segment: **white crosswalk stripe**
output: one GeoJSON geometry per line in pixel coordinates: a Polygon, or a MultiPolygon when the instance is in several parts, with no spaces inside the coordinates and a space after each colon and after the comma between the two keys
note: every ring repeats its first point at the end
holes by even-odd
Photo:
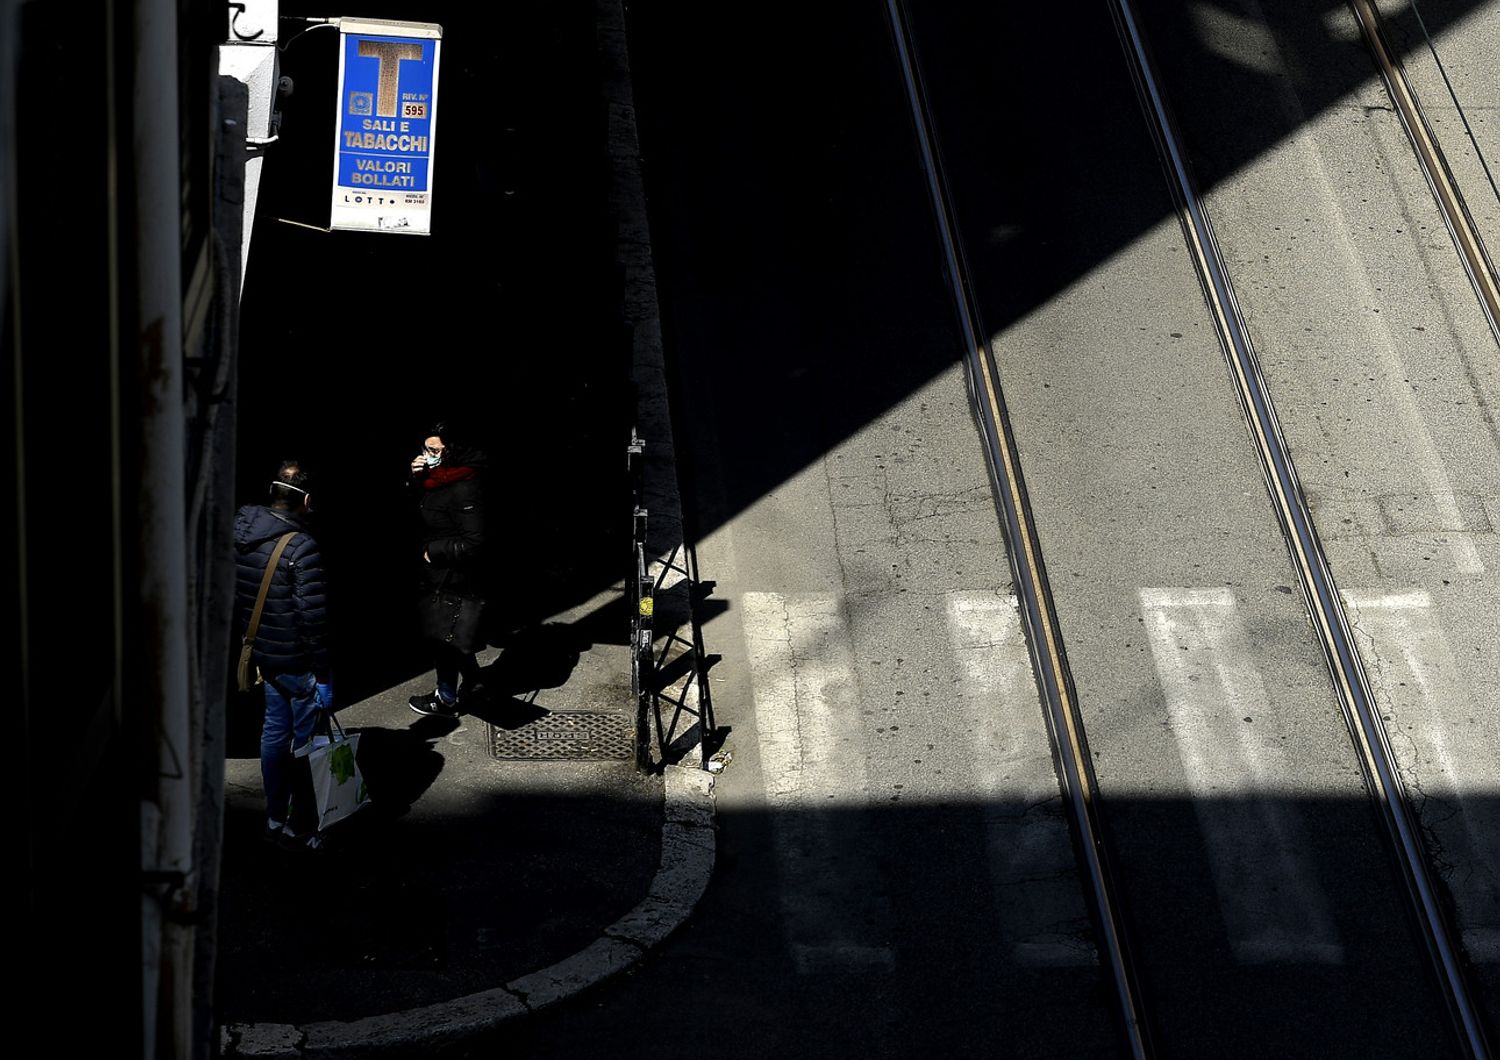
{"type": "Polygon", "coordinates": [[[1080,888],[1058,883],[1073,871],[1074,856],[1034,677],[1014,595],[966,590],[947,594],[947,620],[962,693],[977,717],[975,765],[978,794],[984,799],[987,849],[1001,944],[1008,947],[1017,963],[1030,966],[1071,967],[1097,964],[1097,954],[1089,939],[1089,921],[1080,888]]]}
{"type": "Polygon", "coordinates": [[[1234,595],[1226,589],[1149,588],[1140,590],[1142,612],[1187,785],[1208,852],[1228,936],[1236,958],[1244,963],[1295,962],[1342,963],[1343,955],[1326,896],[1309,875],[1303,824],[1275,790],[1291,774],[1272,730],[1251,721],[1266,704],[1266,693],[1234,595]]]}
{"type": "Polygon", "coordinates": [[[890,915],[868,844],[860,843],[857,804],[865,789],[864,756],[858,740],[845,726],[858,717],[858,689],[849,634],[836,597],[830,594],[787,594],[754,592],[743,595],[743,622],[754,691],[756,721],[765,792],[772,814],[780,870],[783,914],[793,953],[803,974],[863,967],[888,968],[895,964],[886,936],[890,915]]]}
{"type": "MultiPolygon", "coordinates": [[[[742,614],[753,686],[761,764],[783,882],[782,912],[791,949],[803,974],[894,968],[888,901],[883,896],[877,850],[859,837],[868,794],[867,753],[859,728],[861,702],[850,629],[835,593],[745,593],[742,614]]],[[[1306,824],[1278,790],[1291,772],[1273,729],[1245,721],[1266,707],[1266,693],[1235,597],[1225,589],[1142,589],[1141,608],[1187,788],[1202,830],[1230,944],[1241,963],[1342,963],[1344,956],[1327,897],[1310,873],[1306,824]]],[[[986,843],[1000,944],[1023,966],[1096,965],[1081,894],[1057,879],[1073,869],[1071,846],[1037,694],[1013,596],[987,591],[958,591],[945,594],[947,635],[961,695],[975,723],[973,794],[985,807],[986,843]]],[[[1383,643],[1381,657],[1400,661],[1402,676],[1429,699],[1452,699],[1450,656],[1424,602],[1405,596],[1353,600],[1362,632],[1383,643]]],[[[1455,754],[1438,727],[1423,737],[1422,762],[1433,763],[1465,813],[1481,812],[1463,799],[1464,784],[1478,766],[1455,754]]],[[[1495,838],[1500,829],[1472,829],[1466,843],[1485,869],[1474,909],[1494,907],[1495,838]]],[[[1464,942],[1477,961],[1500,958],[1500,917],[1467,916],[1464,942]]]]}
{"type": "Polygon", "coordinates": [[[1473,960],[1500,964],[1500,809],[1492,785],[1495,749],[1500,743],[1500,732],[1491,707],[1474,703],[1426,590],[1397,593],[1345,592],[1360,649],[1383,710],[1393,718],[1393,749],[1410,791],[1420,793],[1419,809],[1424,823],[1440,840],[1449,869],[1443,875],[1457,907],[1464,946],[1473,960]]]}

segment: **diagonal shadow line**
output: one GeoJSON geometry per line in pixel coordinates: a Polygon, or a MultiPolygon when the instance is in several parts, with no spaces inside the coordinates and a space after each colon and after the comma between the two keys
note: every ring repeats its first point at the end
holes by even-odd
{"type": "MultiPolygon", "coordinates": [[[[700,503],[691,530],[700,537],[954,366],[960,346],[937,325],[936,254],[925,226],[913,150],[878,31],[868,13],[844,8],[803,23],[796,42],[779,38],[774,27],[740,29],[732,40],[712,14],[686,14],[670,3],[631,7],[642,122],[668,348],[679,378],[677,409],[711,408],[712,431],[700,466],[685,469],[700,503]],[[680,47],[689,38],[714,42],[707,51],[680,47]],[[817,65],[842,49],[846,63],[817,65]]],[[[916,4],[913,17],[987,322],[996,334],[1061,293],[1174,214],[1157,166],[1115,164],[1145,155],[1148,136],[1131,98],[1118,46],[1104,11],[916,4]],[[1068,219],[1061,245],[1046,204],[1060,200],[1068,219]]],[[[1202,12],[1245,19],[1237,6],[1170,1],[1151,5],[1148,17],[1189,132],[1231,121],[1235,137],[1198,137],[1190,146],[1201,183],[1210,189],[1276,147],[1301,126],[1274,104],[1276,73],[1215,51],[1195,29],[1202,12]]],[[[1314,64],[1320,76],[1296,84],[1306,119],[1318,117],[1377,76],[1362,43],[1336,38],[1329,22],[1343,4],[1260,4],[1295,73],[1314,64]]],[[[1427,4],[1423,12],[1434,34],[1459,21],[1474,4],[1427,4]]],[[[1410,11],[1392,21],[1393,37],[1414,47],[1419,37],[1410,11]]]]}
{"type": "MultiPolygon", "coordinates": [[[[421,425],[455,404],[480,413],[500,472],[492,578],[502,601],[501,633],[542,622],[611,586],[621,575],[627,492],[619,469],[630,416],[629,355],[613,318],[619,279],[605,211],[609,174],[598,154],[598,75],[588,61],[522,42],[562,39],[540,23],[556,17],[577,37],[592,37],[588,13],[525,13],[539,32],[466,45],[448,92],[450,129],[479,122],[478,87],[485,64],[502,71],[501,135],[448,139],[442,202],[430,240],[336,242],[283,226],[260,226],[245,290],[239,462],[242,500],[253,500],[266,466],[293,452],[316,460],[325,475],[318,502],[333,588],[342,598],[338,656],[360,660],[355,677],[373,690],[413,678],[427,668],[405,603],[409,536],[399,478],[421,425]],[[422,312],[396,312],[374,295],[379,276],[423,277],[422,312]],[[282,415],[289,371],[314,404],[314,414],[282,415]],[[412,356],[394,371],[358,352],[377,348],[412,356]],[[581,341],[557,344],[558,321],[569,321],[581,341]]],[[[689,537],[701,538],[959,363],[899,83],[878,10],[845,2],[798,14],[798,33],[705,6],[644,0],[631,6],[629,30],[676,422],[713,424],[712,430],[680,430],[689,537]]],[[[1053,299],[1170,216],[1171,204],[1150,153],[1105,8],[924,3],[912,12],[987,323],[996,333],[1053,299]],[[1059,238],[1040,206],[1063,192],[1069,237],[1059,238]]],[[[1297,123],[1266,102],[1276,85],[1269,73],[1209,48],[1195,29],[1204,12],[1243,19],[1239,5],[1160,0],[1147,12],[1186,128],[1212,128],[1224,100],[1237,100],[1234,135],[1191,144],[1199,177],[1210,188],[1294,134],[1297,123]]],[[[1296,83],[1307,117],[1315,117],[1376,76],[1359,43],[1335,41],[1326,21],[1342,4],[1266,2],[1259,6],[1305,70],[1325,49],[1340,62],[1296,83]]],[[[329,108],[288,109],[285,151],[267,172],[266,201],[284,205],[326,177],[318,132],[329,108]]],[[[288,51],[288,69],[307,98],[333,86],[311,36],[302,60],[288,51]]],[[[1422,14],[1435,34],[1459,23],[1477,3],[1427,1],[1422,14]]],[[[1409,11],[1392,20],[1393,37],[1409,46],[1420,40],[1409,11]]],[[[455,41],[470,17],[454,11],[455,41]]]]}

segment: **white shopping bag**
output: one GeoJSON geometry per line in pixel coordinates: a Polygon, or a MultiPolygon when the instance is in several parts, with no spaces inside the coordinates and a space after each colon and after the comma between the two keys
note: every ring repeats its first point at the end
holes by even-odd
{"type": "Polygon", "coordinates": [[[330,715],[331,739],[325,744],[317,739],[308,755],[317,810],[317,827],[320,831],[350,815],[369,803],[369,795],[357,761],[359,734],[346,735],[335,718],[330,715]]]}

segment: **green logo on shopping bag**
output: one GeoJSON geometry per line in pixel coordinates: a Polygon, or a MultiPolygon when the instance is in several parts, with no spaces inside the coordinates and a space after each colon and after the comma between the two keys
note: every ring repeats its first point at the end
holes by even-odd
{"type": "Polygon", "coordinates": [[[330,752],[329,763],[330,771],[339,785],[346,783],[355,775],[355,757],[347,742],[341,742],[330,752]]]}

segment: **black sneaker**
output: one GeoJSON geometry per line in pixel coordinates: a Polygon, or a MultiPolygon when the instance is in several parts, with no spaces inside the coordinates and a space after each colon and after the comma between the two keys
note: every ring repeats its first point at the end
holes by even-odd
{"type": "Polygon", "coordinates": [[[435,716],[447,718],[456,718],[460,713],[456,702],[446,702],[435,691],[424,695],[412,696],[409,700],[409,705],[414,712],[426,716],[435,716]]]}
{"type": "Polygon", "coordinates": [[[285,850],[319,852],[323,851],[324,845],[322,837],[315,832],[311,834],[301,834],[290,825],[277,822],[268,822],[265,834],[267,839],[277,847],[285,850]]]}

